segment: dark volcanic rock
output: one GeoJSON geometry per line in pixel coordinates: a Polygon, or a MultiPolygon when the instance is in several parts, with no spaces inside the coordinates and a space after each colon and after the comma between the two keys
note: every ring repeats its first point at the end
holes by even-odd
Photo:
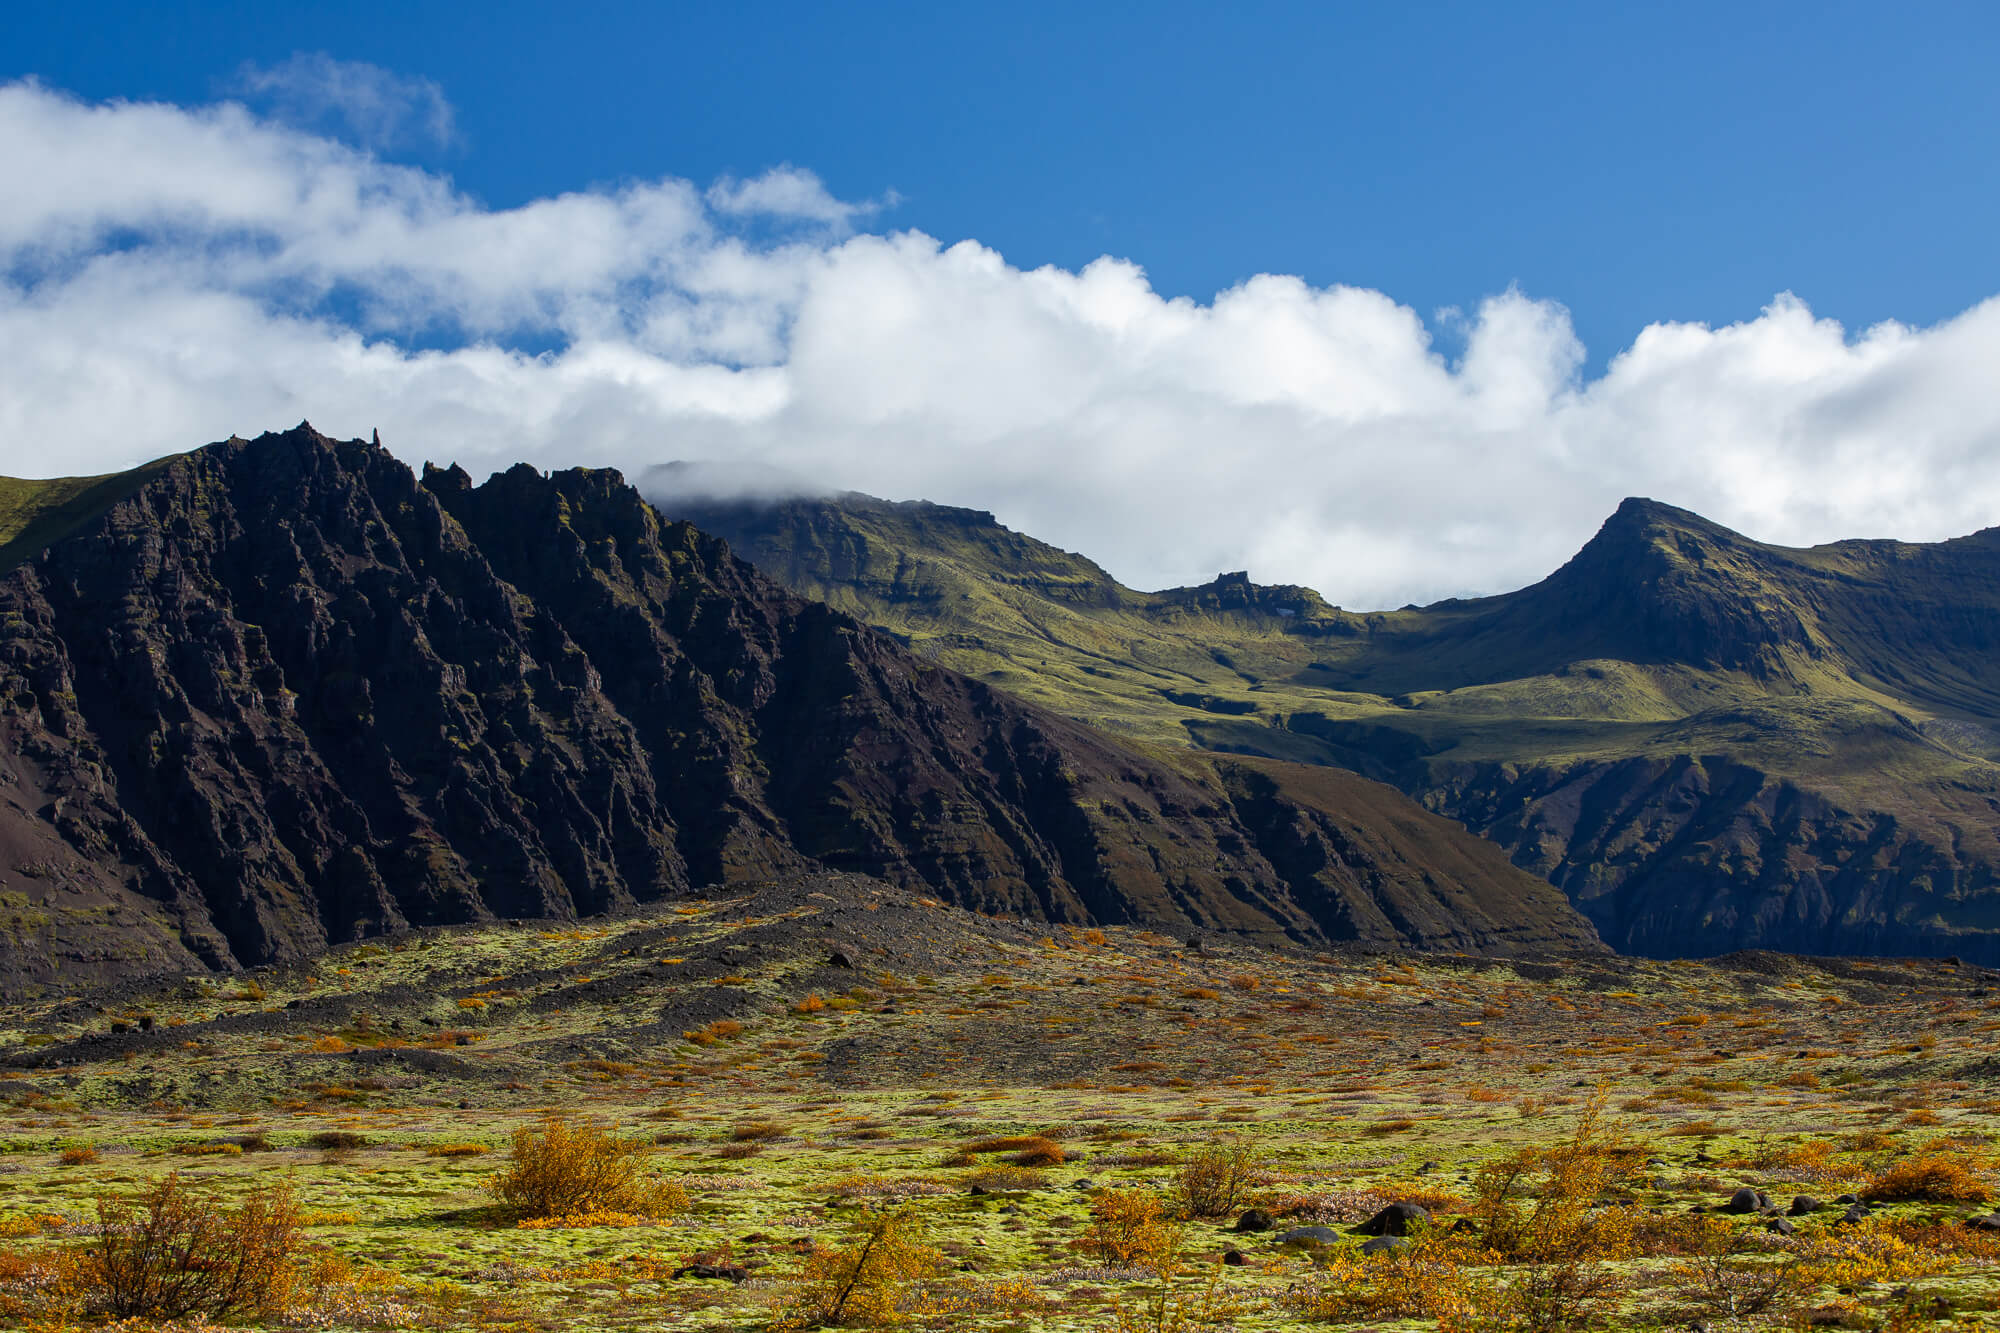
{"type": "Polygon", "coordinates": [[[1749,1187],[1743,1187],[1734,1192],[1728,1202],[1718,1210],[1728,1214],[1743,1215],[1759,1212],[1770,1204],[1767,1196],[1749,1187]]]}
{"type": "Polygon", "coordinates": [[[1371,1217],[1353,1228],[1353,1235],[1407,1237],[1412,1227],[1427,1223],[1430,1217],[1427,1209],[1414,1203],[1398,1202],[1387,1205],[1371,1217]]]}
{"type": "Polygon", "coordinates": [[[416,474],[377,446],[329,440],[306,428],[177,457],[104,514],[0,577],[0,853],[37,920],[0,937],[0,983],[16,989],[198,963],[215,969],[308,957],[331,943],[417,925],[496,918],[569,918],[628,907],[708,884],[766,880],[822,868],[865,873],[989,912],[1081,923],[1144,923],[1300,941],[1491,949],[1600,947],[1557,893],[1498,859],[1455,880],[1399,869],[1393,829],[1369,846],[1297,771],[1265,761],[1165,763],[929,663],[831,609],[784,592],[690,525],[667,523],[612,471],[514,469],[477,486],[458,468],[416,474]]]}
{"type": "Polygon", "coordinates": [[[1276,1236],[1277,1243],[1284,1245],[1331,1245],[1338,1244],[1342,1238],[1340,1233],[1331,1227],[1320,1225],[1313,1225],[1290,1229],[1276,1236]]]}

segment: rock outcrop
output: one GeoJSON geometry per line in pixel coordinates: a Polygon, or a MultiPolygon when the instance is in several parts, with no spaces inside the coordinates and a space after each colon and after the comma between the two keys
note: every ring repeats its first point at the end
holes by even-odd
{"type": "Polygon", "coordinates": [[[305,427],[170,459],[132,492],[0,576],[0,981],[16,990],[56,985],[73,976],[302,959],[336,942],[415,925],[494,918],[584,916],[717,885],[826,869],[862,872],[983,910],[1080,923],[1145,922],[1295,941],[1501,950],[1599,948],[1590,929],[1549,886],[1380,786],[1348,778],[1353,810],[1399,803],[1389,826],[1357,822],[1335,790],[1267,761],[1150,755],[937,666],[844,615],[780,589],[690,524],[667,522],[612,471],[514,469],[479,485],[457,468],[415,472],[376,446],[327,439],[305,427]]]}

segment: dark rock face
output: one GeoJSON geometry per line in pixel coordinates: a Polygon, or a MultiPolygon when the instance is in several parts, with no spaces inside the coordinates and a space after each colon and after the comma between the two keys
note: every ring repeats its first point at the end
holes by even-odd
{"type": "Polygon", "coordinates": [[[1992,855],[1992,795],[1976,787],[1928,793],[1925,817],[1908,819],[1835,799],[1722,756],[1683,756],[1560,765],[1434,764],[1408,784],[1417,799],[1508,849],[1517,863],[1563,888],[1614,949],[1657,956],[1698,956],[1751,947],[1816,954],[1937,955],[1956,948],[1979,963],[2000,963],[2000,936],[1965,928],[1963,903],[2000,894],[2000,858],[1992,855]]]}
{"type": "Polygon", "coordinates": [[[511,470],[476,488],[461,470],[412,471],[369,443],[332,441],[304,428],[184,455],[89,525],[0,577],[0,867],[19,905],[0,917],[0,984],[18,989],[167,967],[226,967],[309,956],[329,943],[415,925],[493,918],[586,916],[712,884],[772,879],[819,867],[862,872],[990,911],[1083,923],[1146,922],[1299,940],[1505,948],[1602,947],[1558,895],[1499,859],[1439,891],[1389,843],[1301,868],[1297,831],[1343,821],[1288,792],[1285,766],[1246,760],[1229,780],[1199,761],[1169,766],[921,660],[840,614],[782,591],[691,526],[666,523],[612,472],[511,470]]]}

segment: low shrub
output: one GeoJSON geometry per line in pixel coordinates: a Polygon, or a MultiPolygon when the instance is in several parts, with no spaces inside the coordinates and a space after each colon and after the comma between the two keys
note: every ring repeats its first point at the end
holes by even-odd
{"type": "Polygon", "coordinates": [[[1321,1254],[1314,1274],[1294,1284],[1283,1298],[1286,1306],[1309,1319],[1345,1322],[1392,1319],[1429,1319],[1462,1321],[1475,1307],[1473,1279],[1466,1266],[1476,1257],[1449,1237],[1430,1236],[1404,1247],[1371,1256],[1351,1248],[1321,1254]]]}
{"type": "Polygon", "coordinates": [[[1873,1176],[1860,1193],[1865,1200],[1885,1202],[1902,1201],[1984,1203],[1994,1198],[1992,1189],[1979,1173],[1985,1162],[1969,1154],[1944,1151],[1929,1151],[1893,1165],[1873,1176]]]}
{"type": "Polygon", "coordinates": [[[990,1191],[1013,1192],[1039,1189],[1047,1183],[1047,1176],[1041,1170],[1014,1166],[993,1166],[969,1173],[965,1180],[967,1187],[979,1187],[990,1191]]]}
{"type": "Polygon", "coordinates": [[[808,1254],[797,1286],[776,1306],[771,1326],[777,1330],[799,1330],[835,1326],[873,1327],[895,1322],[901,1314],[900,1305],[907,1283],[938,1275],[950,1266],[940,1252],[922,1243],[913,1217],[902,1211],[886,1211],[869,1216],[857,1225],[846,1246],[815,1248],[808,1254]]]}
{"type": "Polygon", "coordinates": [[[1174,1182],[1173,1197],[1178,1211],[1188,1217],[1206,1219],[1223,1217],[1237,1210],[1245,1200],[1251,1185],[1252,1160],[1247,1149],[1237,1144],[1211,1143],[1195,1150],[1180,1167],[1174,1182]]]}
{"type": "Polygon", "coordinates": [[[1091,1195],[1091,1220],[1078,1246],[1102,1262],[1122,1266],[1154,1266],[1177,1249],[1181,1231],[1168,1220],[1165,1200],[1154,1192],[1141,1189],[1100,1189],[1091,1195]]]}
{"type": "Polygon", "coordinates": [[[639,1176],[644,1144],[606,1132],[585,1121],[550,1115],[535,1126],[522,1126],[514,1133],[506,1167],[488,1182],[488,1189],[505,1205],[529,1218],[563,1218],[606,1213],[653,1215],[682,1211],[687,1205],[685,1193],[676,1184],[647,1182],[639,1176]]]}
{"type": "Polygon", "coordinates": [[[1629,1244],[1632,1220],[1623,1209],[1597,1209],[1596,1202],[1604,1192],[1628,1179],[1643,1163],[1643,1150],[1608,1131],[1602,1121],[1603,1098],[1599,1097],[1584,1110],[1568,1138],[1554,1145],[1522,1148],[1489,1161],[1474,1178],[1474,1200],[1469,1210],[1487,1248],[1510,1260],[1536,1262],[1615,1257],[1629,1244]]]}
{"type": "Polygon", "coordinates": [[[276,1313],[312,1279],[311,1255],[300,1231],[300,1213],[286,1186],[252,1192],[232,1209],[183,1185],[175,1172],[135,1199],[98,1199],[96,1235],[68,1254],[70,1282],[87,1312],[119,1319],[215,1319],[276,1313]]]}

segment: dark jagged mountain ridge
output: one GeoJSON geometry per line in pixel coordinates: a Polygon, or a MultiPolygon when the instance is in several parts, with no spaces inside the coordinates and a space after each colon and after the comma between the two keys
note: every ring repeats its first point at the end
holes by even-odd
{"type": "Polygon", "coordinates": [[[376,446],[328,440],[304,428],[167,459],[133,487],[94,488],[96,507],[65,510],[62,529],[0,579],[0,980],[13,990],[108,974],[306,958],[333,942],[421,923],[593,914],[718,883],[758,881],[821,868],[869,874],[985,910],[1082,923],[1138,922],[1298,940],[1504,951],[1602,947],[1557,892],[1460,830],[1374,782],[1278,763],[1144,752],[940,667],[835,611],[782,590],[691,525],[666,522],[612,471],[515,469],[477,486],[459,469],[412,471],[376,446]]]}
{"type": "Polygon", "coordinates": [[[1095,564],[1000,527],[988,513],[847,497],[756,505],[662,500],[789,583],[901,636],[914,650],[1075,717],[1151,740],[1335,765],[1380,778],[1497,842],[1518,864],[1558,883],[1616,949],[1659,955],[1714,954],[1749,946],[1826,953],[1956,953],[2000,962],[2000,528],[1933,545],[1858,540],[1799,550],[1758,543],[1691,513],[1649,500],[1627,500],[1577,556],[1541,583],[1511,594],[1380,613],[1342,612],[1308,589],[1259,587],[1238,573],[1199,587],[1145,594],[1122,588],[1095,564]]]}

